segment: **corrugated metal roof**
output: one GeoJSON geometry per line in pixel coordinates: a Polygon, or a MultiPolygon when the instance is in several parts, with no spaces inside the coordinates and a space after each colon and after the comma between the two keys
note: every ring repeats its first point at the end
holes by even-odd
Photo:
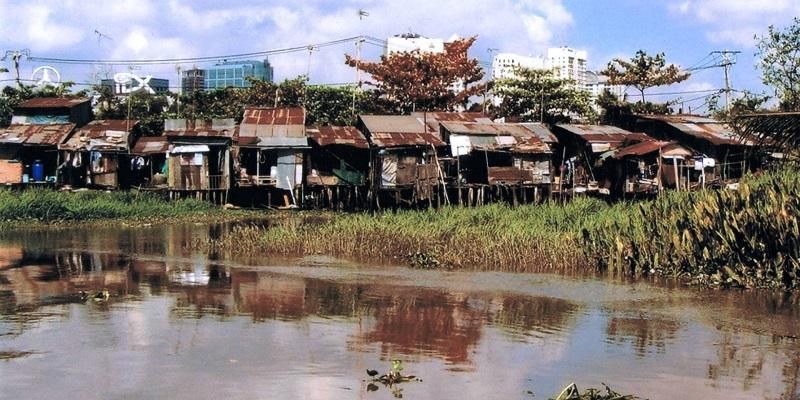
{"type": "Polygon", "coordinates": [[[165,119],[164,136],[205,136],[228,137],[234,137],[238,128],[235,123],[235,119],[215,119],[211,120],[193,119],[165,119]]]}
{"type": "Polygon", "coordinates": [[[521,123],[520,125],[524,126],[530,130],[536,135],[545,143],[550,144],[558,143],[558,139],[552,132],[547,125],[540,123],[521,123]]]}
{"type": "Polygon", "coordinates": [[[362,115],[359,118],[368,132],[370,141],[379,147],[431,146],[444,146],[445,144],[436,134],[433,128],[425,125],[420,117],[410,116],[362,115]]]}
{"type": "Polygon", "coordinates": [[[12,125],[4,129],[0,129],[0,143],[4,143],[30,145],[55,146],[61,143],[69,137],[76,126],[72,122],[65,124],[20,125],[12,125]]]}
{"type": "Polygon", "coordinates": [[[60,150],[77,150],[79,149],[90,150],[128,151],[129,133],[129,129],[133,129],[139,122],[135,120],[96,120],[79,129],[67,140],[58,146],[60,150]]]}
{"type": "Polygon", "coordinates": [[[493,121],[485,114],[481,112],[415,112],[410,115],[421,118],[424,120],[442,122],[462,122],[485,123],[492,123],[493,121]]]}
{"type": "Polygon", "coordinates": [[[470,137],[470,142],[473,148],[484,150],[504,150],[514,152],[539,153],[549,153],[550,149],[548,145],[541,141],[538,136],[526,127],[520,124],[486,123],[475,123],[443,122],[440,126],[451,134],[465,135],[470,137]],[[481,137],[488,137],[492,140],[480,140],[481,137]]]}
{"type": "Polygon", "coordinates": [[[305,109],[298,107],[270,108],[256,107],[247,107],[244,112],[243,120],[241,124],[240,131],[240,136],[275,137],[305,137],[305,109]]]}
{"type": "Polygon", "coordinates": [[[619,145],[626,141],[648,141],[654,139],[642,133],[628,131],[614,126],[606,125],[561,124],[555,125],[579,137],[589,143],[607,143],[611,145],[619,145]]]}
{"type": "Polygon", "coordinates": [[[23,102],[16,107],[19,108],[71,108],[90,101],[90,99],[82,98],[64,98],[44,97],[39,98],[34,98],[23,102]]]}
{"type": "Polygon", "coordinates": [[[152,137],[140,137],[135,143],[131,152],[133,154],[139,155],[162,154],[166,153],[169,148],[169,144],[165,136],[154,136],[152,137]]]}
{"type": "Polygon", "coordinates": [[[742,145],[744,144],[733,130],[725,124],[717,120],[705,117],[690,115],[640,115],[637,117],[647,120],[651,120],[664,122],[686,134],[705,140],[714,145],[742,145]]]}
{"type": "Polygon", "coordinates": [[[308,129],[307,133],[310,138],[320,146],[337,145],[345,145],[360,148],[368,148],[369,144],[363,134],[357,128],[350,126],[321,126],[308,129]]]}
{"type": "Polygon", "coordinates": [[[308,138],[304,137],[240,137],[237,143],[239,147],[260,148],[309,148],[308,138]]]}
{"type": "Polygon", "coordinates": [[[662,141],[647,141],[634,144],[620,149],[614,152],[613,157],[619,159],[628,156],[639,156],[651,153],[652,152],[657,151],[661,148],[671,143],[670,142],[662,141]]]}

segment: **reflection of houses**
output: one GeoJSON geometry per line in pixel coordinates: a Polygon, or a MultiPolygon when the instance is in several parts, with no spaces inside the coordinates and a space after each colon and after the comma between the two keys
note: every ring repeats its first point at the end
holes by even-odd
{"type": "Polygon", "coordinates": [[[597,192],[608,194],[612,183],[601,167],[604,159],[611,155],[613,151],[625,146],[639,142],[648,141],[653,139],[644,134],[630,132],[617,127],[604,125],[557,124],[553,131],[559,139],[563,156],[560,162],[560,179],[554,187],[554,191],[559,191],[563,188],[568,192],[576,193],[585,192],[597,192]]]}
{"type": "Polygon", "coordinates": [[[150,188],[167,188],[167,182],[168,166],[166,161],[169,148],[169,143],[166,136],[154,136],[150,137],[139,137],[131,151],[132,160],[131,183],[135,186],[150,188]]]}
{"type": "Polygon", "coordinates": [[[48,182],[55,183],[57,179],[57,168],[60,163],[57,146],[66,140],[72,133],[75,126],[79,127],[90,121],[92,117],[89,99],[47,98],[35,98],[22,103],[15,108],[10,127],[0,130],[0,183],[11,184],[34,182],[48,182]]]}
{"type": "Polygon", "coordinates": [[[167,161],[168,165],[168,177],[167,181],[170,192],[177,195],[192,194],[218,201],[223,199],[230,188],[231,173],[231,145],[235,132],[236,127],[233,119],[215,120],[166,120],[164,133],[170,145],[167,161]]]}
{"type": "Polygon", "coordinates": [[[484,202],[483,189],[486,185],[495,192],[503,188],[514,203],[518,201],[527,202],[528,198],[537,201],[541,191],[550,185],[551,165],[551,152],[549,146],[542,142],[536,134],[524,126],[517,124],[440,122],[440,128],[442,135],[450,145],[451,153],[456,159],[456,167],[458,172],[456,185],[459,195],[459,204],[461,204],[462,189],[465,185],[468,189],[476,188],[479,192],[479,203],[484,202]]]}
{"type": "Polygon", "coordinates": [[[79,129],[67,140],[58,146],[63,155],[61,167],[61,183],[77,186],[92,186],[108,188],[117,188],[128,185],[131,170],[130,153],[135,136],[131,133],[137,125],[139,121],[117,120],[99,120],[94,121],[79,129]]]}
{"type": "Polygon", "coordinates": [[[604,166],[612,184],[611,192],[616,196],[634,194],[656,193],[664,188],[679,189],[687,189],[688,174],[694,165],[686,160],[691,160],[692,152],[676,143],[652,140],[641,142],[616,150],[606,161],[604,166]]]}
{"type": "Polygon", "coordinates": [[[311,196],[316,207],[328,207],[338,209],[343,207],[351,209],[361,206],[361,198],[366,195],[366,178],[368,174],[370,157],[369,144],[363,134],[354,127],[348,126],[322,126],[306,130],[313,147],[308,155],[308,163],[310,170],[306,178],[306,183],[308,187],[306,194],[311,196]]]}
{"type": "Polygon", "coordinates": [[[697,172],[690,176],[692,181],[701,183],[710,182],[718,179],[725,180],[740,178],[746,172],[751,145],[740,140],[734,131],[726,125],[716,120],[710,118],[688,115],[636,115],[635,129],[644,132],[657,139],[675,141],[699,154],[697,161],[697,172]]]}
{"type": "MultiPolygon", "coordinates": [[[[302,197],[301,189],[303,182],[304,152],[309,148],[305,130],[305,110],[301,108],[269,108],[249,107],[245,109],[243,120],[239,128],[236,147],[238,152],[236,156],[238,172],[236,179],[239,187],[263,187],[269,189],[281,189],[290,193],[294,204],[298,203],[302,197]]],[[[271,203],[271,190],[267,193],[271,203]]],[[[288,203],[289,195],[283,199],[288,203]]]]}
{"type": "Polygon", "coordinates": [[[437,132],[423,122],[423,118],[414,116],[392,116],[360,115],[357,126],[373,145],[371,182],[378,206],[387,200],[397,206],[402,203],[413,204],[427,199],[430,204],[435,196],[438,199],[437,185],[443,182],[444,177],[439,166],[437,150],[446,144],[438,137],[437,132]]]}

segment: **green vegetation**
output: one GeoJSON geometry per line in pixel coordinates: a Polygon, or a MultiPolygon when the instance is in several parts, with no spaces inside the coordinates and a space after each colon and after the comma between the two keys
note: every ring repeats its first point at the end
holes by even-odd
{"type": "Polygon", "coordinates": [[[45,189],[32,189],[23,191],[0,190],[0,225],[11,226],[23,222],[55,223],[69,221],[81,221],[107,219],[131,219],[166,218],[213,212],[220,209],[207,202],[192,199],[188,200],[168,201],[151,193],[86,191],[74,193],[70,192],[61,192],[45,189]]]}
{"type": "Polygon", "coordinates": [[[497,204],[479,208],[451,208],[378,214],[329,215],[311,223],[297,219],[280,220],[269,227],[239,227],[229,236],[218,241],[193,244],[198,248],[212,248],[225,252],[243,254],[322,254],[371,260],[402,261],[419,268],[464,268],[516,272],[583,270],[638,276],[655,274],[718,286],[778,288],[795,289],[800,287],[800,234],[798,228],[800,174],[795,168],[744,179],[737,190],[704,191],[697,193],[666,193],[657,200],[609,205],[597,199],[579,198],[564,205],[554,203],[513,208],[497,204]]]}

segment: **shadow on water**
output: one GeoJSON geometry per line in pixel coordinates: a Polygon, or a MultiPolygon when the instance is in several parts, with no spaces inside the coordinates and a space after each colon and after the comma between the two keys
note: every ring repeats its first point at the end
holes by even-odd
{"type": "MultiPolygon", "coordinates": [[[[572,380],[587,379],[592,386],[606,381],[625,392],[655,397],[681,380],[685,394],[724,394],[730,398],[798,396],[800,373],[800,342],[796,336],[800,318],[797,295],[756,292],[716,292],[654,287],[642,294],[641,285],[552,277],[536,277],[532,284],[520,283],[529,276],[418,271],[344,264],[331,266],[325,259],[291,263],[260,260],[263,268],[187,251],[191,240],[220,237],[234,228],[230,225],[191,224],[130,229],[107,228],[24,232],[0,235],[0,354],[7,363],[36,362],[74,351],[48,348],[53,335],[82,335],[89,326],[109,324],[109,337],[98,342],[109,347],[135,333],[141,343],[165,341],[176,334],[178,344],[162,343],[166,350],[150,354],[144,363],[173,363],[185,341],[196,347],[202,340],[247,348],[229,366],[271,341],[282,344],[262,356],[293,367],[287,372],[276,372],[276,382],[299,368],[297,386],[305,379],[321,381],[320,385],[360,385],[332,369],[362,371],[366,360],[374,365],[400,356],[422,370],[420,375],[452,380],[452,385],[413,385],[405,393],[429,397],[456,398],[468,391],[466,398],[483,398],[491,393],[513,395],[535,388],[545,396],[572,380]],[[89,301],[79,294],[106,290],[110,293],[108,301],[89,301]],[[117,325],[145,324],[148,330],[119,333],[117,325]],[[260,330],[255,337],[247,330],[228,332],[243,321],[260,330]],[[190,339],[183,338],[185,324],[195,324],[190,339]],[[498,380],[509,387],[486,392],[498,380]],[[118,322],[118,313],[138,321],[118,322]],[[197,333],[203,325],[212,333],[197,333]],[[57,330],[41,329],[53,325],[57,330]]],[[[0,384],[9,393],[31,389],[27,385],[0,384]]],[[[145,344],[129,344],[123,351],[126,357],[145,344]]],[[[40,366],[29,373],[55,372],[56,367],[40,366]]],[[[186,376],[172,368],[161,372],[176,378],[186,376]]],[[[242,371],[230,380],[245,380],[249,375],[242,371]]],[[[224,375],[218,367],[202,373],[224,375]]],[[[104,349],[81,348],[85,352],[100,352],[104,349]]],[[[24,381],[24,368],[15,372],[24,381]]],[[[8,372],[0,362],[0,374],[8,372]]],[[[293,397],[289,391],[278,396],[293,397]]]]}

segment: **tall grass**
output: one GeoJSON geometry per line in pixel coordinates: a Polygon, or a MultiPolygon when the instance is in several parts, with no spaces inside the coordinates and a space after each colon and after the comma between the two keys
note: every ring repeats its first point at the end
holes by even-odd
{"type": "Polygon", "coordinates": [[[213,242],[195,243],[196,247],[211,248],[224,252],[248,254],[320,254],[377,260],[402,260],[416,267],[437,268],[470,268],[516,272],[588,270],[630,275],[656,274],[685,278],[711,285],[794,289],[800,287],[800,232],[797,227],[800,210],[800,171],[790,168],[744,179],[737,190],[706,191],[695,193],[667,193],[652,201],[618,203],[611,205],[596,199],[580,198],[564,205],[551,203],[513,208],[498,204],[477,208],[445,208],[437,210],[388,212],[376,215],[364,214],[334,215],[318,223],[309,224],[299,220],[283,220],[268,227],[241,227],[225,238],[213,242]]]}
{"type": "Polygon", "coordinates": [[[89,191],[73,193],[69,192],[60,192],[44,189],[32,189],[23,191],[0,190],[0,222],[25,221],[55,222],[60,221],[78,221],[102,219],[171,217],[209,211],[216,208],[209,203],[193,199],[174,201],[167,201],[156,195],[150,193],[89,191]]]}

